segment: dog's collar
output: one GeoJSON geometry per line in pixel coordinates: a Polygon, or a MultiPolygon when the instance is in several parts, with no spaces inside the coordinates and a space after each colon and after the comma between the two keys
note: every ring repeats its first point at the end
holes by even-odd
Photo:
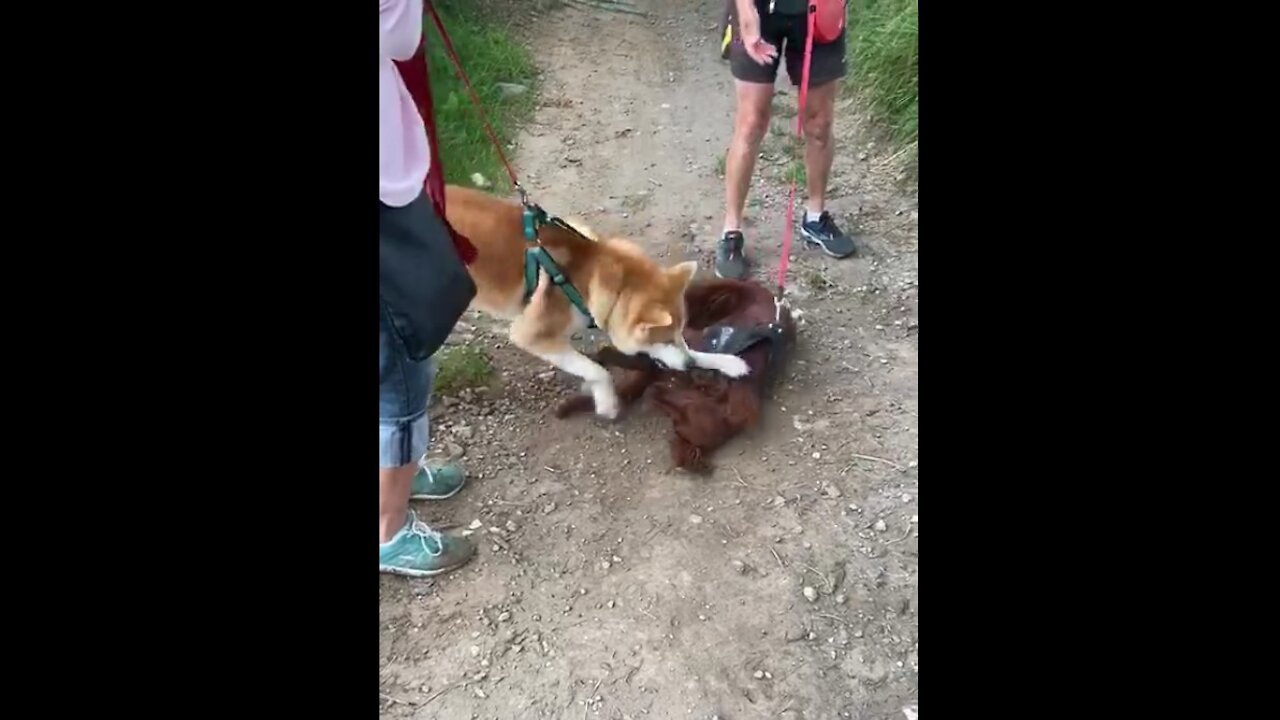
{"type": "Polygon", "coordinates": [[[530,245],[526,246],[525,267],[525,286],[524,303],[528,303],[537,287],[539,271],[544,269],[554,285],[559,288],[573,306],[586,317],[589,329],[598,327],[588,308],[584,298],[539,240],[538,233],[539,226],[550,225],[581,236],[580,232],[558,218],[550,216],[537,205],[525,203],[523,217],[524,234],[530,245]]]}

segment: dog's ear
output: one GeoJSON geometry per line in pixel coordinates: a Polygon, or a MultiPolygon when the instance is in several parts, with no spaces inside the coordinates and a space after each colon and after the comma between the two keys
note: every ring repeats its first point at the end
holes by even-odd
{"type": "Polygon", "coordinates": [[[654,307],[647,310],[641,315],[636,327],[641,331],[648,331],[657,328],[667,327],[672,325],[674,319],[668,311],[659,307],[654,307]]]}
{"type": "Polygon", "coordinates": [[[679,286],[683,291],[691,283],[697,271],[698,265],[696,261],[687,261],[678,264],[667,269],[667,273],[679,286]]]}

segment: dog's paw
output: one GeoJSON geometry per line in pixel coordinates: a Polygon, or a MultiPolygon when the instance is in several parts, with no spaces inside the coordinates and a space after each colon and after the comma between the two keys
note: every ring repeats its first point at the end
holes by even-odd
{"type": "Polygon", "coordinates": [[[611,403],[596,404],[596,413],[598,416],[608,420],[616,420],[619,413],[619,407],[616,400],[611,403]]]}
{"type": "Polygon", "coordinates": [[[595,409],[598,416],[611,420],[616,419],[620,411],[619,400],[615,392],[598,392],[594,393],[595,409]]]}
{"type": "Polygon", "coordinates": [[[722,355],[719,360],[715,361],[718,367],[714,368],[730,378],[739,378],[744,377],[749,374],[750,368],[746,362],[736,355],[722,355]]]}

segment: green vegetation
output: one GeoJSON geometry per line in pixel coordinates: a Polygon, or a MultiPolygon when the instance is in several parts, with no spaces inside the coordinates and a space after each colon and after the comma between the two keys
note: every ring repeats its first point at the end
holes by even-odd
{"type": "Polygon", "coordinates": [[[474,389],[486,385],[493,371],[490,359],[482,349],[466,345],[444,347],[436,357],[436,365],[435,391],[442,395],[452,394],[465,389],[474,389]]]}
{"type": "MultiPolygon", "coordinates": [[[[440,15],[466,71],[506,152],[510,155],[507,145],[514,137],[520,121],[529,116],[534,108],[536,76],[530,53],[506,26],[499,26],[472,2],[461,0],[435,0],[440,15]],[[523,92],[513,87],[504,88],[500,83],[523,86],[523,92]]],[[[480,173],[500,192],[511,189],[497,154],[483,128],[482,122],[444,49],[429,16],[424,22],[440,150],[447,182],[472,186],[472,173],[480,173]]]]}
{"type": "Polygon", "coordinates": [[[893,140],[910,154],[910,161],[914,166],[918,152],[918,0],[848,0],[848,48],[852,70],[847,84],[868,99],[873,115],[889,132],[893,140]]]}

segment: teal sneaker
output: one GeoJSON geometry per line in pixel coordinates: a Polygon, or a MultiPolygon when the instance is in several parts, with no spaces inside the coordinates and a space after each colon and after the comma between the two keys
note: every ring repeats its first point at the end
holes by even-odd
{"type": "Polygon", "coordinates": [[[410,498],[416,500],[430,499],[435,500],[449,498],[456,494],[465,484],[465,475],[463,469],[455,464],[422,463],[412,481],[410,498]]]}
{"type": "Polygon", "coordinates": [[[475,544],[467,538],[459,536],[448,536],[433,530],[410,510],[407,525],[387,543],[379,546],[380,554],[380,572],[411,577],[428,577],[451,571],[464,565],[474,556],[476,549],[475,544]]]}

